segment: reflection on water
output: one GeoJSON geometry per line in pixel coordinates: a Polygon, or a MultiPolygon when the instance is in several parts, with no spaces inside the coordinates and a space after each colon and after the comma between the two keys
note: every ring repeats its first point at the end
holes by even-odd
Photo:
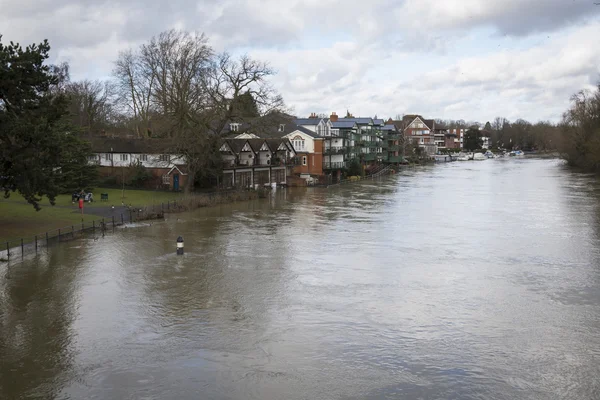
{"type": "Polygon", "coordinates": [[[567,172],[558,161],[524,159],[447,164],[407,171],[379,181],[325,189],[312,188],[278,191],[266,199],[169,216],[167,221],[126,227],[96,241],[91,238],[59,247],[3,269],[0,281],[0,398],[114,399],[127,398],[235,399],[482,398],[507,399],[600,398],[600,248],[599,244],[600,188],[593,177],[567,172]],[[175,255],[175,238],[185,237],[185,256],[175,255]]]}

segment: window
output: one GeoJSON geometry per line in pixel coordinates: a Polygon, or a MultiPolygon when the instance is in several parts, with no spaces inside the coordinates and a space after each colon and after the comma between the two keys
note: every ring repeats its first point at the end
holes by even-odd
{"type": "Polygon", "coordinates": [[[230,126],[230,130],[236,132],[240,131],[239,130],[239,125],[241,124],[237,123],[231,123],[230,126]]]}
{"type": "Polygon", "coordinates": [[[159,156],[159,160],[162,162],[170,162],[170,155],[166,154],[163,154],[159,156]]]}
{"type": "Polygon", "coordinates": [[[424,144],[424,138],[420,138],[420,144],[424,144]]]}
{"type": "Polygon", "coordinates": [[[279,127],[279,132],[284,132],[285,126],[285,124],[280,124],[279,127]]]}
{"type": "Polygon", "coordinates": [[[305,141],[302,139],[295,139],[293,142],[294,149],[297,151],[303,151],[305,148],[305,141]]]}
{"type": "Polygon", "coordinates": [[[139,156],[139,160],[142,161],[147,161],[148,157],[147,158],[147,154],[140,154],[139,156]]]}
{"type": "Polygon", "coordinates": [[[120,154],[120,160],[123,161],[128,161],[128,154],[120,154]]]}
{"type": "Polygon", "coordinates": [[[113,154],[111,153],[106,153],[105,155],[105,159],[108,160],[112,161],[113,159],[113,154]]]}
{"type": "Polygon", "coordinates": [[[307,158],[308,157],[304,156],[302,158],[302,165],[305,166],[307,165],[307,158]]]}
{"type": "Polygon", "coordinates": [[[168,185],[170,185],[170,176],[166,174],[162,176],[162,183],[168,185]]]}
{"type": "Polygon", "coordinates": [[[88,160],[91,161],[95,161],[99,158],[98,157],[97,155],[90,155],[89,157],[88,155],[88,160]]]}

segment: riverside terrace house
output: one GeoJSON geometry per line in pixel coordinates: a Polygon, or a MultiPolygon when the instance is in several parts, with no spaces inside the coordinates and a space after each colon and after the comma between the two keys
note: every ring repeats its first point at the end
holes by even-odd
{"type": "Polygon", "coordinates": [[[291,171],[287,170],[290,176],[301,178],[307,181],[321,178],[323,175],[323,139],[312,130],[295,124],[293,120],[288,120],[278,124],[278,127],[270,129],[254,129],[246,125],[232,123],[228,130],[229,136],[236,139],[253,139],[257,138],[268,139],[285,139],[289,140],[295,153],[295,159],[291,167],[291,171]]]}
{"type": "Polygon", "coordinates": [[[363,165],[370,165],[376,162],[387,162],[387,152],[388,142],[383,140],[382,128],[386,125],[382,119],[375,119],[368,117],[354,118],[349,112],[345,118],[336,118],[334,113],[329,119],[333,122],[351,122],[357,124],[357,135],[354,141],[349,144],[359,149],[355,152],[363,165]]]}
{"type": "Polygon", "coordinates": [[[168,152],[169,143],[159,139],[131,139],[98,137],[90,139],[93,155],[89,157],[88,162],[97,165],[100,177],[114,177],[117,184],[121,184],[126,177],[126,169],[137,164],[144,166],[153,177],[146,184],[147,188],[158,189],[165,189],[177,191],[181,190],[187,182],[187,174],[185,166],[185,160],[183,156],[168,152]]]}
{"type": "Polygon", "coordinates": [[[382,138],[387,144],[387,157],[383,159],[389,163],[398,163],[403,162],[404,158],[402,142],[402,135],[397,125],[390,118],[386,123],[381,129],[382,133],[382,138]]]}
{"type": "MultiPolygon", "coordinates": [[[[224,139],[220,149],[223,161],[223,187],[239,187],[248,188],[269,185],[287,185],[288,168],[293,166],[296,154],[294,148],[289,140],[284,138],[274,139],[254,138],[248,139],[240,138],[224,139]]],[[[246,133],[244,135],[252,135],[246,133]]]]}

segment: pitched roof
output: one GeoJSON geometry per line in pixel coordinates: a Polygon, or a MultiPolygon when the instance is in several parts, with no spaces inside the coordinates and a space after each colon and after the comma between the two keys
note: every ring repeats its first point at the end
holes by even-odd
{"type": "Polygon", "coordinates": [[[385,121],[382,119],[373,119],[374,124],[379,125],[385,125],[385,121]]]}
{"type": "Polygon", "coordinates": [[[435,123],[433,119],[423,119],[421,118],[425,125],[431,130],[433,130],[435,123]]]}
{"type": "Polygon", "coordinates": [[[239,154],[244,146],[247,142],[249,140],[245,139],[225,139],[225,143],[226,141],[234,153],[239,154]]]}
{"type": "Polygon", "coordinates": [[[322,118],[306,118],[302,119],[295,119],[293,122],[294,124],[299,125],[318,125],[322,120],[322,118]]]}
{"type": "Polygon", "coordinates": [[[336,129],[345,128],[352,128],[356,126],[357,125],[356,122],[343,120],[344,121],[340,121],[332,122],[332,128],[336,129]]]}
{"type": "Polygon", "coordinates": [[[357,118],[339,118],[338,122],[339,121],[353,121],[360,125],[369,124],[373,122],[372,118],[368,117],[367,118],[361,117],[357,118]]]}
{"type": "Polygon", "coordinates": [[[383,132],[384,131],[396,131],[398,130],[396,126],[392,124],[388,124],[382,127],[383,132]]]}
{"type": "Polygon", "coordinates": [[[93,153],[122,153],[145,154],[158,154],[168,152],[173,146],[173,141],[166,139],[131,139],[115,138],[93,137],[88,139],[89,140],[93,153]]]}

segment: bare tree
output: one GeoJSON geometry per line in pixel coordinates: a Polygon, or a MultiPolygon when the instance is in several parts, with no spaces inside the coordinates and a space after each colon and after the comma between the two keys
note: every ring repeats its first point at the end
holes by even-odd
{"type": "Polygon", "coordinates": [[[66,91],[70,96],[71,100],[70,109],[73,123],[82,128],[87,132],[91,132],[103,129],[110,125],[113,121],[115,93],[113,84],[109,81],[92,80],[84,80],[82,81],[69,83],[66,87],[66,91]]]}
{"type": "Polygon", "coordinates": [[[134,129],[138,137],[147,137],[148,133],[151,110],[151,96],[154,84],[154,76],[143,68],[139,52],[135,52],[131,50],[127,50],[120,53],[117,59],[113,70],[119,102],[122,108],[124,113],[132,115],[135,126],[134,129]]]}
{"type": "Polygon", "coordinates": [[[236,60],[227,53],[215,54],[204,34],[170,30],[161,33],[135,51],[121,53],[116,63],[114,72],[120,97],[135,120],[139,122],[135,129],[140,137],[141,128],[151,129],[154,135],[172,137],[172,151],[177,152],[185,161],[188,175],[186,191],[193,191],[196,178],[209,178],[217,176],[222,168],[219,150],[222,135],[228,123],[235,121],[248,123],[255,129],[264,129],[277,123],[273,116],[284,109],[283,101],[268,82],[268,78],[276,73],[266,63],[255,60],[245,55],[236,60]],[[242,103],[248,103],[249,98],[252,107],[238,107],[242,103]],[[248,115],[247,109],[256,110],[248,115]]]}

